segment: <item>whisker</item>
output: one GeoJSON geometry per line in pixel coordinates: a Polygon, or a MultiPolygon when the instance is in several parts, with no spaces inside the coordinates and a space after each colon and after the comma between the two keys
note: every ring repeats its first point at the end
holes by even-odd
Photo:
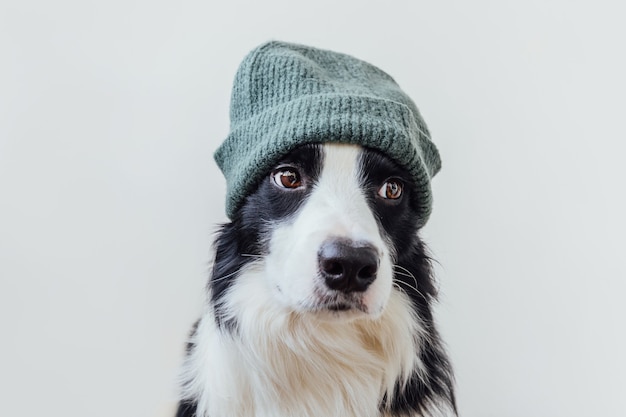
{"type": "Polygon", "coordinates": [[[417,281],[414,275],[407,269],[399,265],[394,265],[394,268],[397,268],[404,272],[404,274],[399,272],[398,273],[398,274],[407,276],[412,278],[415,283],[415,287],[419,286],[418,285],[417,281]]]}
{"type": "Polygon", "coordinates": [[[242,269],[243,268],[238,268],[237,270],[229,274],[222,276],[218,277],[220,278],[211,279],[211,281],[212,283],[221,281],[229,278],[233,276],[239,274],[242,269]]]}
{"type": "Polygon", "coordinates": [[[408,297],[408,294],[405,289],[400,286],[397,282],[393,281],[392,284],[392,285],[400,291],[407,295],[408,297]]]}
{"type": "Polygon", "coordinates": [[[410,289],[414,290],[415,292],[424,298],[427,298],[420,290],[415,287],[404,281],[393,281],[395,282],[403,285],[410,289]]]}
{"type": "Polygon", "coordinates": [[[412,279],[416,286],[412,286],[410,283],[400,280],[394,280],[394,283],[402,284],[409,288],[413,290],[423,297],[426,298],[424,294],[417,288],[418,286],[417,280],[413,274],[410,271],[403,267],[398,265],[394,265],[394,268],[400,269],[395,271],[396,274],[412,278],[412,279]]]}

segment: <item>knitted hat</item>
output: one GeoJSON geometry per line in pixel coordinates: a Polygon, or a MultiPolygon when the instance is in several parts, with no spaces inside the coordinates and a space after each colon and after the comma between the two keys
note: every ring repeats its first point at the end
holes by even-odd
{"type": "Polygon", "coordinates": [[[431,141],[427,127],[414,103],[385,72],[365,62],[344,54],[283,42],[269,42],[258,47],[245,57],[235,76],[231,102],[231,132],[214,156],[227,181],[226,212],[231,219],[258,183],[285,154],[303,144],[329,142],[352,143],[379,150],[408,170],[417,187],[416,204],[418,208],[418,226],[425,224],[431,211],[432,201],[430,179],[439,171],[441,163],[437,149],[431,141]]]}

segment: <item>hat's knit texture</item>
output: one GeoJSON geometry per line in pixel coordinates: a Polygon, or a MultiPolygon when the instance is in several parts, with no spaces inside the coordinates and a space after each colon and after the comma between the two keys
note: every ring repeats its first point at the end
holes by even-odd
{"type": "Polygon", "coordinates": [[[421,227],[429,217],[432,204],[430,180],[439,170],[441,163],[437,149],[431,141],[427,127],[414,103],[385,72],[365,62],[344,54],[284,42],[269,42],[257,48],[245,57],[236,74],[231,101],[231,132],[215,154],[215,159],[227,180],[226,212],[231,219],[258,183],[285,154],[302,144],[331,142],[352,143],[379,150],[394,160],[411,174],[417,188],[416,202],[419,212],[416,221],[421,227]]]}

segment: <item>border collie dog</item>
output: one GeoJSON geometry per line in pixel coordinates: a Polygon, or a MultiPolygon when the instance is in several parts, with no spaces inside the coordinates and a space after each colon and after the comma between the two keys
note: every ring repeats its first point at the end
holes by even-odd
{"type": "Polygon", "coordinates": [[[228,223],[222,226],[215,241],[215,258],[207,288],[207,304],[203,315],[194,327],[189,340],[182,375],[182,396],[177,417],[371,417],[456,415],[451,368],[433,321],[432,306],[436,296],[429,257],[416,227],[416,186],[406,171],[380,151],[358,145],[322,142],[298,146],[270,169],[228,223]]]}

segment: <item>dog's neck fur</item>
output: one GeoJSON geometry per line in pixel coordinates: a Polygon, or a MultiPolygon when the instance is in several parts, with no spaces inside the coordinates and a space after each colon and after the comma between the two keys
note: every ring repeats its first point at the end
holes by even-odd
{"type": "Polygon", "coordinates": [[[423,334],[419,321],[408,306],[411,301],[401,291],[394,289],[387,307],[379,319],[357,319],[350,321],[316,319],[310,315],[302,316],[276,305],[264,284],[260,268],[251,267],[239,278],[243,287],[230,294],[225,310],[236,322],[236,329],[219,328],[214,318],[212,308],[208,308],[191,342],[193,346],[184,368],[185,391],[183,396],[198,400],[197,417],[276,417],[280,416],[307,417],[377,417],[386,414],[379,409],[383,397],[392,398],[397,382],[405,381],[413,373],[421,368],[416,350],[423,334]]]}

